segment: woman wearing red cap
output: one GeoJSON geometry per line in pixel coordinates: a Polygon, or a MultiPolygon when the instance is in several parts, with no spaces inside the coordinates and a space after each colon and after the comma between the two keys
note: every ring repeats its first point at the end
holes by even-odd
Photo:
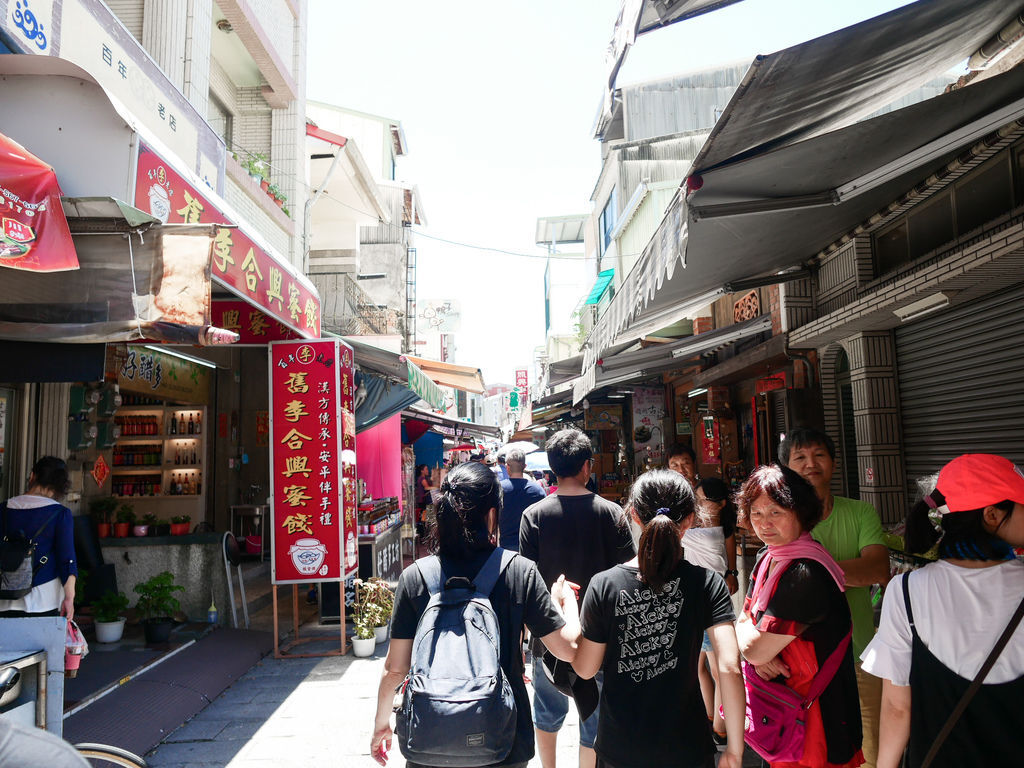
{"type": "MultiPolygon", "coordinates": [[[[907,750],[907,768],[920,767],[952,714],[1010,622],[1024,594],[1024,563],[1014,557],[1013,547],[1024,546],[1024,475],[1010,460],[989,454],[967,454],[951,461],[939,473],[936,487],[908,513],[905,538],[908,552],[924,553],[938,543],[939,561],[892,580],[886,592],[878,633],[862,655],[864,670],[884,679],[878,768],[898,768],[907,750]]],[[[976,693],[933,756],[932,768],[1016,763],[1024,753],[1024,624],[1018,624],[976,693]]]]}

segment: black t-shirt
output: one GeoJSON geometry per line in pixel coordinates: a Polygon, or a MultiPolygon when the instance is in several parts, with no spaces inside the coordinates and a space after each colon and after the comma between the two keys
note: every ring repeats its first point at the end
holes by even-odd
{"type": "MultiPolygon", "coordinates": [[[[851,628],[851,616],[846,598],[824,565],[809,559],[797,559],[791,563],[781,575],[762,615],[752,617],[758,630],[776,634],[797,636],[796,642],[804,641],[812,643],[819,670],[851,628]]],[[[844,659],[831,682],[819,698],[829,763],[840,764],[848,762],[861,747],[862,733],[858,691],[851,643],[844,659]]],[[[754,581],[752,577],[747,596],[747,611],[754,581]]],[[[762,565],[760,558],[755,569],[755,575],[762,565]]]]}
{"type": "Polygon", "coordinates": [[[604,675],[596,749],[602,759],[619,768],[645,768],[702,766],[715,750],[697,678],[698,659],[705,629],[735,619],[729,593],[722,576],[682,560],[662,591],[655,595],[640,581],[639,569],[621,564],[594,576],[581,608],[584,638],[606,645],[603,667],[604,675]]]}
{"type": "Polygon", "coordinates": [[[619,506],[594,494],[563,496],[556,493],[524,510],[520,531],[520,554],[535,561],[546,585],[551,585],[561,573],[570,581],[580,585],[580,595],[585,595],[589,582],[594,575],[615,565],[632,559],[636,552],[625,515],[619,506]]]}
{"type": "MultiPolygon", "coordinates": [[[[561,628],[565,622],[556,609],[534,563],[522,557],[515,557],[491,593],[491,604],[498,619],[500,634],[500,663],[513,691],[517,709],[517,732],[513,748],[501,765],[528,761],[534,754],[534,739],[530,704],[523,677],[524,671],[520,641],[524,623],[536,637],[542,637],[561,628]]],[[[414,639],[417,624],[429,601],[429,593],[418,567],[411,566],[403,571],[397,585],[391,633],[394,639],[414,639]]],[[[487,549],[464,561],[442,559],[442,570],[445,578],[458,577],[474,578],[493,550],[487,549]]]]}

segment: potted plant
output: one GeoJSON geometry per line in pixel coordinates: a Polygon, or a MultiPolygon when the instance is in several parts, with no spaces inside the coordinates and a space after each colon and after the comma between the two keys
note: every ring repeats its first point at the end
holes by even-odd
{"type": "Polygon", "coordinates": [[[104,497],[92,500],[89,506],[90,514],[97,526],[97,534],[99,538],[106,538],[110,536],[111,532],[111,519],[114,512],[118,505],[118,501],[112,497],[104,497]]]}
{"type": "Polygon", "coordinates": [[[135,515],[132,505],[128,504],[123,504],[116,510],[116,522],[114,525],[114,537],[128,537],[135,522],[135,515]]]}
{"type": "Polygon", "coordinates": [[[143,582],[135,585],[133,590],[140,595],[135,607],[136,612],[143,625],[147,644],[166,642],[170,635],[173,624],[173,616],[180,608],[180,603],[174,595],[175,591],[184,591],[184,587],[175,584],[173,573],[164,571],[143,582]]]}
{"type": "Polygon", "coordinates": [[[376,644],[374,628],[369,617],[362,617],[357,613],[355,620],[355,634],[352,639],[354,657],[368,657],[373,655],[376,644]]]}
{"type": "Polygon", "coordinates": [[[129,599],[122,593],[108,590],[93,603],[96,638],[99,643],[112,643],[121,640],[126,619],[123,614],[129,606],[129,599]]]}
{"type": "Polygon", "coordinates": [[[372,577],[365,580],[355,580],[355,611],[357,619],[357,624],[362,623],[372,628],[376,644],[383,642],[387,639],[388,625],[393,609],[393,593],[387,582],[377,577],[372,577]]]}
{"type": "Polygon", "coordinates": [[[268,165],[267,156],[262,153],[251,154],[244,165],[250,177],[258,183],[264,179],[268,165]]]}
{"type": "Polygon", "coordinates": [[[158,520],[155,525],[151,525],[150,531],[153,536],[169,536],[171,531],[171,523],[166,520],[158,520]]]}
{"type": "Polygon", "coordinates": [[[189,525],[192,518],[188,515],[173,516],[171,520],[170,533],[172,535],[187,535],[189,532],[189,525]]]}
{"type": "Polygon", "coordinates": [[[269,196],[279,205],[283,203],[278,202],[279,195],[281,194],[279,186],[275,183],[271,183],[266,190],[269,196]]]}
{"type": "Polygon", "coordinates": [[[139,537],[147,536],[151,536],[151,531],[157,523],[157,516],[152,513],[145,513],[140,521],[136,522],[132,529],[132,534],[139,537]]]}

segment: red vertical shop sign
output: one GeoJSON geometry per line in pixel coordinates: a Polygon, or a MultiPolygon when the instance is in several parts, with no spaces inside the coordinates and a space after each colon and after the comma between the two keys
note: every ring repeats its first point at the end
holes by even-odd
{"type": "Polygon", "coordinates": [[[355,438],[353,404],[353,351],[339,340],[320,341],[283,341],[271,343],[270,388],[271,393],[270,430],[272,509],[272,582],[276,584],[340,581],[357,570],[355,483],[355,438]]]}

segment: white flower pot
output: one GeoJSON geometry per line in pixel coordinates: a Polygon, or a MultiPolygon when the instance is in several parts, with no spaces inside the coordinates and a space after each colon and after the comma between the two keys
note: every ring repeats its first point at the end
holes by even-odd
{"type": "Polygon", "coordinates": [[[122,616],[119,620],[112,622],[107,622],[95,621],[95,629],[97,642],[102,643],[112,643],[120,641],[122,637],[126,619],[122,616]]]}
{"type": "Polygon", "coordinates": [[[375,642],[378,644],[382,643],[386,641],[388,636],[388,628],[387,624],[382,626],[378,626],[374,628],[375,638],[375,642]]]}
{"type": "Polygon", "coordinates": [[[353,652],[354,656],[359,657],[369,657],[373,655],[375,650],[376,642],[375,638],[363,639],[355,636],[352,638],[353,652]]]}

